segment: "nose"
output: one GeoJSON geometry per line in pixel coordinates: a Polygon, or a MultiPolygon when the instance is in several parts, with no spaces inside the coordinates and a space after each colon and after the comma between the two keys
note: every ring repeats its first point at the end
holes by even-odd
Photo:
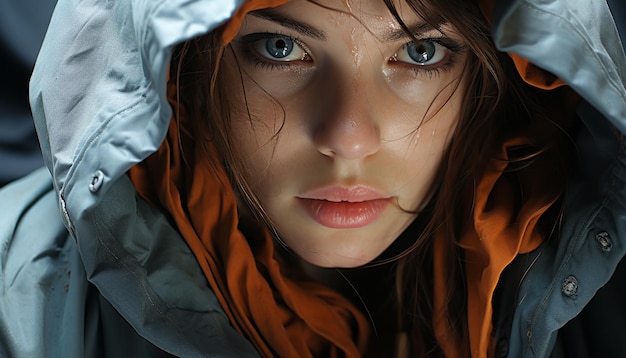
{"type": "Polygon", "coordinates": [[[351,86],[341,94],[333,91],[335,95],[330,101],[331,110],[325,111],[326,115],[319,121],[314,131],[314,144],[319,152],[329,157],[340,159],[352,160],[365,158],[377,152],[380,147],[380,128],[374,119],[375,115],[372,110],[372,105],[374,98],[368,98],[363,91],[357,90],[356,87],[351,86]]]}

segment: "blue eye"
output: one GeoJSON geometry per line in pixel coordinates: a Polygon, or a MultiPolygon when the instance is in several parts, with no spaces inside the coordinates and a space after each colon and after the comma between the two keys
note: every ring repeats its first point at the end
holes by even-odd
{"type": "Polygon", "coordinates": [[[407,53],[411,59],[418,63],[426,63],[430,61],[434,56],[436,52],[436,48],[434,44],[435,43],[422,41],[418,44],[413,42],[407,45],[407,53]]]}
{"type": "Polygon", "coordinates": [[[294,44],[292,40],[284,38],[272,38],[265,40],[266,44],[265,47],[268,53],[273,57],[282,59],[288,56],[293,50],[294,44]]]}
{"type": "Polygon", "coordinates": [[[394,57],[394,60],[422,66],[435,65],[445,59],[448,49],[434,41],[430,40],[422,40],[418,42],[411,42],[405,45],[398,51],[394,57]]]}
{"type": "Polygon", "coordinates": [[[284,62],[304,60],[308,59],[308,53],[294,40],[286,36],[271,34],[256,34],[264,36],[262,38],[253,40],[251,43],[252,48],[261,56],[270,60],[284,62]]]}

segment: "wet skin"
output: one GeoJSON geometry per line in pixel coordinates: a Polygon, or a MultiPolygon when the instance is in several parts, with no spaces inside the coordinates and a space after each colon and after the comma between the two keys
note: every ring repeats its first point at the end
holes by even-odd
{"type": "Polygon", "coordinates": [[[283,6],[248,14],[237,36],[225,53],[223,68],[226,88],[234,99],[231,114],[235,144],[241,152],[249,172],[246,176],[281,238],[289,248],[309,263],[324,267],[356,267],[375,259],[407,228],[432,195],[436,173],[460,115],[464,84],[462,73],[467,56],[464,44],[451,26],[444,24],[438,30],[426,25],[404,4],[400,5],[400,14],[419,41],[415,43],[400,27],[380,1],[352,0],[348,3],[329,1],[322,6],[305,0],[294,0],[283,6]]]}

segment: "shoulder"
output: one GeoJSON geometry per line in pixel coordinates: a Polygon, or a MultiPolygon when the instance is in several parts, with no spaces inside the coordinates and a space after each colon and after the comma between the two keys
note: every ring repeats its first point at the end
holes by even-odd
{"type": "Polygon", "coordinates": [[[49,172],[42,168],[4,187],[0,191],[0,243],[2,251],[0,257],[0,264],[5,271],[10,265],[33,260],[38,262],[41,253],[61,250],[67,239],[67,232],[60,217],[56,197],[49,172]]]}
{"type": "Polygon", "coordinates": [[[86,282],[75,247],[61,220],[49,172],[45,169],[39,169],[27,176],[2,188],[0,192],[0,268],[3,272],[0,276],[0,303],[0,356],[22,357],[33,356],[44,356],[51,348],[59,346],[55,341],[70,331],[67,320],[72,316],[74,320],[81,315],[76,315],[81,310],[84,290],[86,282]]]}

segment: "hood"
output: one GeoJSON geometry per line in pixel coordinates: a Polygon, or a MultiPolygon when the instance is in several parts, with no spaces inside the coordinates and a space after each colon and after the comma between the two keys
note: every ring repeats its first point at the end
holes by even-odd
{"type": "MultiPolygon", "coordinates": [[[[172,45],[212,30],[233,18],[228,24],[232,35],[246,11],[275,4],[272,0],[248,1],[242,8],[243,0],[126,0],[111,2],[60,0],[56,7],[31,80],[30,100],[46,165],[52,174],[60,210],[66,226],[76,240],[86,267],[94,268],[91,280],[96,280],[99,255],[92,253],[103,249],[94,239],[101,230],[93,215],[103,203],[106,196],[120,181],[125,181],[128,170],[158,150],[168,133],[172,111],[167,99],[167,73],[172,45]]],[[[575,91],[621,133],[626,133],[626,57],[620,44],[618,28],[606,2],[582,0],[500,0],[496,2],[485,1],[484,11],[491,14],[494,40],[499,49],[511,53],[521,74],[528,82],[543,88],[551,88],[565,84],[575,91]]],[[[96,285],[117,309],[125,300],[113,285],[102,283],[96,285]]],[[[129,315],[127,319],[138,329],[137,318],[129,315]]]]}
{"type": "Polygon", "coordinates": [[[494,23],[493,28],[494,42],[500,50],[511,53],[522,76],[529,82],[543,88],[553,88],[563,83],[571,87],[610,121],[621,133],[625,133],[626,104],[625,100],[626,76],[626,61],[619,31],[615,21],[622,21],[619,26],[624,32],[623,13],[616,12],[620,17],[613,18],[611,10],[624,10],[617,2],[592,2],[583,0],[563,1],[523,1],[505,0],[497,2],[493,14],[494,23]],[[609,8],[609,3],[615,3],[614,9],[609,8]]]}

